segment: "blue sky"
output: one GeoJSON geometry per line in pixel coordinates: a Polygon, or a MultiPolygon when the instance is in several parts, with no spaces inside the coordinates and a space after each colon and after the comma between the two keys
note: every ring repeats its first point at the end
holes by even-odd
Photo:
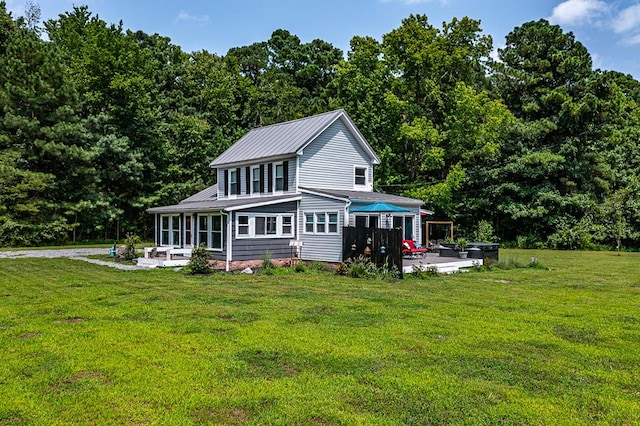
{"type": "MultiPolygon", "coordinates": [[[[122,20],[125,28],[167,36],[186,51],[205,50],[223,55],[231,48],[267,40],[273,31],[280,28],[288,30],[306,43],[318,37],[347,52],[351,37],[369,35],[381,41],[382,36],[401,25],[401,20],[412,13],[426,14],[433,25],[440,27],[442,22],[465,16],[480,20],[484,33],[492,35],[496,49],[501,47],[507,34],[515,27],[525,22],[545,18],[560,26],[566,31],[572,31],[591,53],[596,68],[621,71],[640,79],[640,0],[374,0],[192,0],[172,1],[121,0],[30,0],[40,5],[43,19],[50,19],[72,9],[73,5],[88,5],[90,11],[109,23],[116,23],[122,20]]],[[[23,13],[27,0],[7,0],[8,9],[16,16],[23,13]]]]}

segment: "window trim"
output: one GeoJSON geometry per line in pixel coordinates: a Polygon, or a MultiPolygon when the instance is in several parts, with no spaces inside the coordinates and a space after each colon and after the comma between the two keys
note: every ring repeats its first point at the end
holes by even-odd
{"type": "Polygon", "coordinates": [[[197,243],[199,246],[202,243],[201,238],[201,233],[206,232],[207,236],[207,250],[212,251],[218,251],[220,252],[224,250],[224,223],[222,214],[198,214],[198,218],[197,243]],[[219,242],[221,246],[218,248],[212,246],[214,239],[214,234],[220,233],[219,242]],[[220,229],[218,230],[214,229],[213,222],[213,217],[217,217],[220,218],[220,229]],[[200,222],[202,218],[206,218],[207,229],[204,231],[202,231],[200,222]]]}
{"type": "Polygon", "coordinates": [[[305,211],[303,214],[303,233],[313,235],[340,235],[340,229],[339,225],[340,221],[340,212],[336,210],[330,210],[328,211],[305,211]],[[311,225],[312,223],[313,231],[307,231],[307,225],[311,225]],[[308,215],[313,217],[313,222],[307,222],[308,215]],[[324,227],[324,231],[318,231],[318,226],[319,224],[324,227]],[[330,221],[331,215],[335,215],[335,222],[330,221]],[[318,217],[324,217],[324,221],[320,222],[318,221],[318,217]],[[330,231],[332,225],[335,225],[336,231],[330,231]]]}
{"type": "Polygon", "coordinates": [[[160,233],[159,246],[164,247],[180,247],[182,239],[182,219],[180,214],[160,214],[160,233]],[[178,219],[178,229],[173,229],[173,221],[174,217],[178,219]],[[174,240],[174,236],[176,231],[178,232],[178,238],[179,240],[177,244],[174,240]],[[167,234],[167,242],[163,241],[163,234],[166,230],[167,234]],[[167,221],[168,228],[164,228],[164,222],[165,217],[167,221]]]}
{"type": "Polygon", "coordinates": [[[366,166],[354,165],[353,180],[353,184],[354,188],[368,188],[370,187],[369,176],[369,166],[366,166]],[[358,184],[357,181],[358,175],[356,174],[358,170],[364,170],[364,180],[365,180],[364,184],[358,184]]]}
{"type": "Polygon", "coordinates": [[[285,181],[285,173],[284,169],[285,167],[284,162],[280,161],[282,162],[277,162],[273,163],[273,193],[278,194],[284,193],[285,184],[284,179],[285,181]],[[280,178],[282,181],[282,187],[283,188],[279,189],[277,183],[279,178],[278,177],[277,171],[279,166],[283,167],[282,168],[282,175],[280,178]]]}
{"type": "Polygon", "coordinates": [[[295,236],[295,213],[237,213],[235,219],[235,239],[263,239],[292,238],[295,236]],[[256,234],[256,218],[265,218],[265,234],[256,234]],[[276,218],[276,230],[275,234],[267,234],[269,219],[266,218],[276,218]],[[239,234],[240,226],[248,226],[248,234],[239,234]],[[240,225],[240,217],[248,217],[248,225],[240,225]],[[283,226],[291,226],[291,233],[283,233],[283,226]],[[290,224],[284,225],[283,218],[290,218],[290,224]]]}
{"type": "Polygon", "coordinates": [[[229,169],[228,176],[228,196],[229,198],[233,198],[237,196],[239,182],[237,170],[235,169],[229,169]],[[232,180],[232,176],[234,176],[235,174],[235,181],[232,180]]]}
{"type": "Polygon", "coordinates": [[[251,194],[257,194],[262,193],[262,184],[261,186],[262,179],[260,171],[261,171],[261,167],[259,166],[253,166],[249,169],[251,169],[251,194]],[[256,181],[255,176],[255,171],[257,171],[258,178],[256,181]],[[256,184],[258,189],[256,192],[256,184]]]}

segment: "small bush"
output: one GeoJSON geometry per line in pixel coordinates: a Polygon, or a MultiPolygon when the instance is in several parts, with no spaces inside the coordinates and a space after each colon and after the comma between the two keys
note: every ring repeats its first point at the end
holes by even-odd
{"type": "Polygon", "coordinates": [[[347,275],[349,268],[347,264],[345,263],[339,263],[337,267],[335,272],[339,275],[347,275]]]}
{"type": "Polygon", "coordinates": [[[318,261],[314,261],[310,264],[309,268],[310,270],[323,273],[332,272],[332,270],[326,263],[318,261]]]}
{"type": "Polygon", "coordinates": [[[124,247],[119,249],[117,253],[117,259],[120,261],[132,261],[138,257],[136,250],[136,245],[141,243],[141,238],[134,234],[127,234],[127,235],[124,241],[124,247]]]}
{"type": "Polygon", "coordinates": [[[275,264],[273,263],[271,254],[268,250],[263,254],[262,258],[262,262],[261,267],[266,270],[267,269],[271,269],[275,268],[275,264]]]}
{"type": "Polygon", "coordinates": [[[300,273],[305,272],[306,268],[305,268],[304,264],[300,263],[298,263],[294,266],[294,270],[296,273],[300,273]]]}
{"type": "Polygon", "coordinates": [[[474,240],[480,242],[498,242],[498,238],[495,234],[494,229],[491,223],[485,220],[481,220],[478,224],[476,230],[474,234],[474,240]]]}
{"type": "Polygon", "coordinates": [[[187,268],[186,268],[189,274],[206,274],[211,273],[212,269],[208,261],[209,254],[206,249],[206,245],[203,243],[196,247],[192,250],[192,254],[187,268]]]}
{"type": "Polygon", "coordinates": [[[423,265],[418,266],[414,265],[412,268],[412,274],[415,278],[422,279],[427,279],[439,276],[436,266],[429,266],[425,268],[420,267],[423,265]]]}

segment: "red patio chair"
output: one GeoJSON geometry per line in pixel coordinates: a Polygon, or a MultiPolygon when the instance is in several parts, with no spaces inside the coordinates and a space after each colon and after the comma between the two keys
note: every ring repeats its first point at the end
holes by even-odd
{"type": "Polygon", "coordinates": [[[403,256],[418,257],[424,257],[427,252],[427,248],[423,247],[414,240],[402,240],[403,251],[402,249],[403,256]]]}

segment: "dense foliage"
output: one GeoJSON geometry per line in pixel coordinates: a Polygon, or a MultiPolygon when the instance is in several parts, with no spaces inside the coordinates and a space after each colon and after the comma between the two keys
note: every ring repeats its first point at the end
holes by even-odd
{"type": "Polygon", "coordinates": [[[0,245],[33,245],[80,239],[118,239],[128,231],[149,236],[148,207],[173,203],[215,182],[208,163],[251,128],[344,107],[383,160],[376,170],[376,189],[421,198],[439,217],[454,219],[467,236],[478,232],[478,223],[489,223],[501,240],[569,249],[602,245],[640,245],[640,146],[640,84],[632,76],[594,70],[589,52],[574,36],[543,20],[523,24],[508,35],[497,62],[490,59],[494,41],[482,32],[479,21],[464,17],[435,28],[424,15],[412,15],[380,40],[355,35],[347,55],[323,40],[304,42],[284,29],[275,30],[269,40],[234,48],[222,56],[203,51],[188,53],[158,34],[149,35],[104,22],[82,5],[40,25],[37,6],[31,6],[24,17],[12,17],[0,3],[0,245]]]}

